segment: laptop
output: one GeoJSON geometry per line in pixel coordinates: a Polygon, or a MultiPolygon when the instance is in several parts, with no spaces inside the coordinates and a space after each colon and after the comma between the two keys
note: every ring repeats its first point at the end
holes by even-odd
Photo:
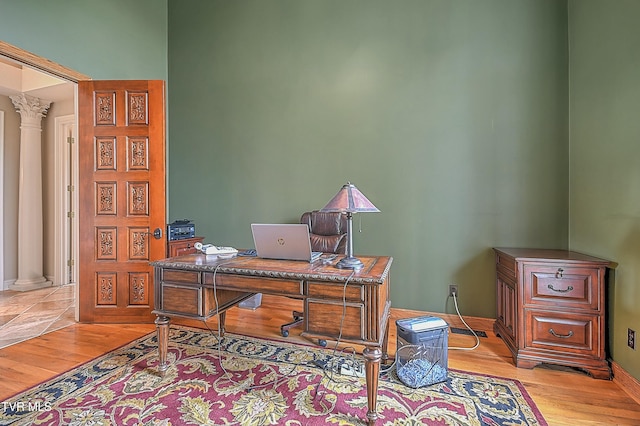
{"type": "Polygon", "coordinates": [[[294,260],[300,260],[312,262],[318,259],[322,254],[322,252],[312,252],[311,247],[308,224],[251,224],[252,233],[257,256],[263,258],[271,259],[294,260]]]}

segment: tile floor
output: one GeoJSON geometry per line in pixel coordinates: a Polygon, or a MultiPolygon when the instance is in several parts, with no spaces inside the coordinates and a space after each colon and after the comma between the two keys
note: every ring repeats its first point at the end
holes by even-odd
{"type": "Polygon", "coordinates": [[[67,285],[63,286],[57,286],[23,292],[10,290],[0,291],[0,348],[8,346],[52,331],[60,329],[75,323],[74,315],[75,285],[67,285]]]}

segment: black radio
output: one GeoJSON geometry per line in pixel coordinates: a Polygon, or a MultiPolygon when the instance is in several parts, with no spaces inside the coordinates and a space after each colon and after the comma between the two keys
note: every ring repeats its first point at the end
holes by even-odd
{"type": "Polygon", "coordinates": [[[195,237],[195,226],[188,218],[183,220],[177,220],[172,223],[167,225],[167,231],[168,239],[169,241],[186,239],[195,237]]]}

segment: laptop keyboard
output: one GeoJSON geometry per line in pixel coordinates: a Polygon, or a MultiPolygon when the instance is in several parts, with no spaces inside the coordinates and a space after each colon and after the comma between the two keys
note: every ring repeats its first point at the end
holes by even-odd
{"type": "MultiPolygon", "coordinates": [[[[257,257],[257,250],[255,249],[248,249],[246,250],[240,251],[236,254],[239,256],[257,257]]],[[[311,260],[312,262],[318,260],[323,254],[323,252],[312,252],[311,255],[311,260]]]]}

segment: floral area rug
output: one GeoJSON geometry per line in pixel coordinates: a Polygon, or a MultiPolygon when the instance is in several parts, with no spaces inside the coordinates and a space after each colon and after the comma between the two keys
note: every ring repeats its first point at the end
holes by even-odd
{"type": "MultiPolygon", "coordinates": [[[[333,366],[362,361],[361,356],[319,347],[299,345],[230,334],[219,340],[211,331],[171,326],[168,359],[172,363],[163,378],[157,372],[157,342],[155,332],[4,401],[0,416],[1,425],[272,425],[366,425],[367,398],[364,378],[339,374],[333,366]]],[[[445,381],[416,389],[405,386],[397,377],[393,368],[381,375],[378,394],[379,425],[547,425],[520,382],[508,379],[449,370],[445,381]]]]}

